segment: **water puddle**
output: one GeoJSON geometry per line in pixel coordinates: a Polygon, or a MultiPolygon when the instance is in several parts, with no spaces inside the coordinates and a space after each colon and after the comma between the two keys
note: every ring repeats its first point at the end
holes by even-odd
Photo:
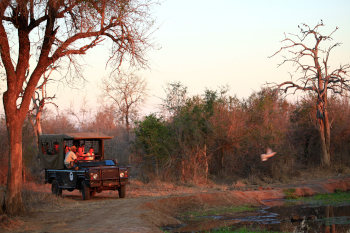
{"type": "Polygon", "coordinates": [[[350,205],[348,204],[334,206],[330,205],[319,206],[307,205],[296,202],[286,202],[282,200],[268,200],[264,202],[265,206],[255,211],[239,213],[225,213],[218,216],[203,216],[184,219],[179,219],[185,224],[179,225],[166,226],[161,229],[168,232],[215,232],[215,229],[225,227],[233,231],[242,228],[254,230],[259,230],[302,233],[307,232],[339,232],[350,233],[350,205]]]}

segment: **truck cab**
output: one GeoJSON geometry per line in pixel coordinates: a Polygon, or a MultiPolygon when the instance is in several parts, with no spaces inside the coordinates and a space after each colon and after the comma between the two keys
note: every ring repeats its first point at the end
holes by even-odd
{"type": "Polygon", "coordinates": [[[118,191],[120,199],[126,197],[126,185],[129,184],[129,176],[130,166],[125,166],[119,167],[117,160],[105,159],[104,154],[104,141],[114,137],[98,133],[67,133],[65,134],[48,134],[40,135],[39,140],[39,154],[41,165],[45,170],[45,183],[51,184],[52,193],[60,197],[63,190],[71,191],[78,189],[81,191],[83,199],[88,200],[92,196],[105,190],[113,190],[118,191]],[[69,166],[65,166],[64,162],[67,153],[73,146],[77,148],[81,147],[86,149],[83,152],[84,157],[79,157],[75,160],[70,162],[69,166]],[[85,156],[91,147],[94,152],[94,156],[85,156]]]}

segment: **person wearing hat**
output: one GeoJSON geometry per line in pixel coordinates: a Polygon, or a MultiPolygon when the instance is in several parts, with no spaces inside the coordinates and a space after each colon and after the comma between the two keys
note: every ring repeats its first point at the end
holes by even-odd
{"type": "Polygon", "coordinates": [[[70,148],[72,149],[66,153],[68,154],[66,154],[64,163],[67,168],[70,168],[70,162],[75,160],[76,158],[77,160],[77,157],[75,153],[76,152],[76,148],[74,145],[70,148]]]}

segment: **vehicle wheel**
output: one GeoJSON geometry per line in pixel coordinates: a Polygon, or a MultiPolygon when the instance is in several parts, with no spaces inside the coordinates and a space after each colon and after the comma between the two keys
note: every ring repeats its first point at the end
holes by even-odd
{"type": "Polygon", "coordinates": [[[119,190],[119,198],[125,198],[126,192],[126,187],[127,186],[123,185],[119,188],[118,192],[119,190]]]}
{"type": "Polygon", "coordinates": [[[60,197],[62,196],[62,188],[59,187],[59,182],[55,179],[53,179],[51,185],[52,194],[53,194],[60,197]]]}
{"type": "Polygon", "coordinates": [[[86,182],[87,181],[83,180],[81,185],[82,189],[82,194],[83,200],[89,200],[90,198],[90,190],[88,186],[87,187],[86,182]]]}

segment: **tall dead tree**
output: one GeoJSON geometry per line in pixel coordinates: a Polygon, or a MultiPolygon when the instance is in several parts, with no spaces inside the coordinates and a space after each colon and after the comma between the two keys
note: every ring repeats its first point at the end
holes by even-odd
{"type": "Polygon", "coordinates": [[[110,48],[110,55],[108,63],[117,69],[124,59],[132,65],[147,67],[146,51],[153,46],[150,38],[154,22],[150,14],[150,9],[154,4],[153,0],[0,0],[0,48],[1,62],[6,74],[7,89],[3,95],[3,100],[6,117],[9,145],[9,164],[5,207],[5,211],[9,214],[19,214],[23,208],[21,193],[22,183],[22,126],[27,115],[33,94],[40,79],[50,66],[58,66],[66,71],[66,77],[78,78],[83,76],[82,68],[76,55],[83,55],[88,51],[105,41],[110,48]]]}
{"type": "Polygon", "coordinates": [[[312,28],[305,24],[299,25],[300,35],[288,34],[282,42],[287,42],[284,46],[271,57],[284,51],[291,54],[290,58],[285,56],[283,61],[279,66],[287,62],[292,62],[300,73],[300,76],[295,80],[291,74],[291,81],[287,81],[277,85],[278,88],[286,93],[290,90],[294,90],[293,94],[298,90],[315,93],[316,98],[315,101],[317,122],[321,148],[321,164],[327,166],[331,164],[330,147],[330,124],[327,109],[328,102],[327,99],[329,92],[331,92],[342,95],[346,92],[350,90],[349,81],[347,73],[350,67],[349,64],[341,65],[336,69],[330,70],[329,62],[330,52],[336,47],[341,45],[341,43],[336,43],[329,46],[328,49],[322,49],[320,44],[333,39],[331,37],[337,28],[327,36],[321,35],[319,31],[320,27],[325,26],[322,21],[312,28]],[[312,43],[308,46],[310,39],[314,39],[312,43]]]}

